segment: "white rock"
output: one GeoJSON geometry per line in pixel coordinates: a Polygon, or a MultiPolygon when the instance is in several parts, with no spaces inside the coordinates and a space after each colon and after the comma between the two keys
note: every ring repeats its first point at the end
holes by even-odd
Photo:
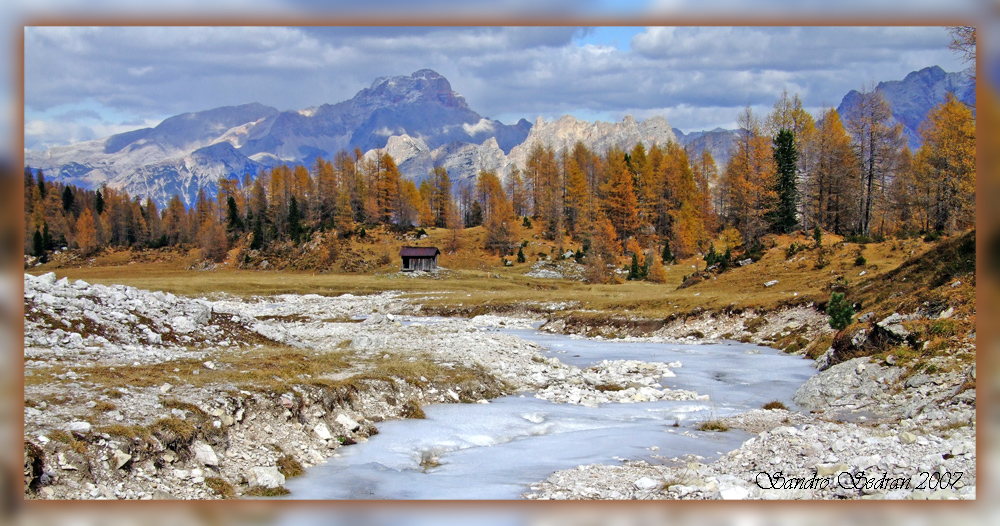
{"type": "Polygon", "coordinates": [[[355,431],[360,428],[360,424],[356,421],[346,415],[347,414],[339,413],[334,421],[343,426],[350,431],[355,431]]]}
{"type": "Polygon", "coordinates": [[[324,440],[329,440],[333,438],[332,434],[326,424],[322,422],[313,427],[313,431],[317,438],[324,440]]]}
{"type": "Polygon", "coordinates": [[[720,489],[719,494],[720,498],[724,500],[744,500],[750,496],[750,492],[746,488],[736,486],[720,489]]]}
{"type": "Polygon", "coordinates": [[[73,432],[83,434],[90,433],[92,429],[92,425],[88,422],[82,421],[74,421],[66,425],[66,431],[73,432]]]}
{"type": "Polygon", "coordinates": [[[195,461],[205,466],[218,466],[218,458],[212,447],[206,443],[201,441],[196,441],[192,444],[191,448],[194,454],[195,461]]]}
{"type": "Polygon", "coordinates": [[[251,486],[270,488],[275,488],[283,486],[285,482],[285,476],[279,472],[278,468],[274,466],[268,467],[254,467],[251,472],[248,481],[251,486]]]}
{"type": "Polygon", "coordinates": [[[115,469],[121,469],[132,457],[131,455],[116,449],[114,452],[114,461],[115,469]]]}
{"type": "Polygon", "coordinates": [[[660,487],[661,483],[658,481],[648,477],[642,477],[632,483],[637,489],[645,491],[651,490],[660,487]]]}
{"type": "Polygon", "coordinates": [[[162,385],[161,385],[159,389],[159,390],[161,394],[165,394],[169,392],[172,388],[173,387],[170,383],[166,383],[162,385]]]}

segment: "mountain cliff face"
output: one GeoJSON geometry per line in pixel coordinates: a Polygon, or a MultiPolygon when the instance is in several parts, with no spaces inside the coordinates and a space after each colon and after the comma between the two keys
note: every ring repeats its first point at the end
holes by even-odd
{"type": "Polygon", "coordinates": [[[689,158],[692,162],[700,157],[703,150],[708,150],[719,167],[724,168],[729,159],[730,149],[738,135],[738,130],[729,130],[718,128],[708,131],[697,131],[686,134],[675,128],[673,130],[680,143],[685,149],[689,158]]]}
{"type": "Polygon", "coordinates": [[[602,154],[614,145],[628,151],[638,142],[642,142],[647,150],[654,144],[664,145],[668,142],[677,142],[677,138],[665,118],[659,115],[638,123],[632,115],[627,115],[621,123],[593,122],[582,121],[567,115],[547,124],[539,117],[525,141],[511,150],[508,159],[508,165],[514,164],[524,168],[532,150],[538,144],[552,148],[558,156],[559,152],[571,150],[578,141],[582,143],[595,153],[602,154]]]}
{"type": "MultiPolygon", "coordinates": [[[[892,114],[895,121],[903,124],[904,133],[911,150],[916,150],[922,143],[919,132],[919,127],[926,117],[930,110],[945,100],[946,93],[952,93],[959,100],[974,106],[976,101],[975,80],[965,72],[948,73],[938,66],[933,66],[909,73],[903,80],[880,82],[875,89],[880,91],[892,108],[892,114]]],[[[837,110],[844,120],[857,104],[860,97],[859,91],[852,90],[843,99],[837,110]]]]}

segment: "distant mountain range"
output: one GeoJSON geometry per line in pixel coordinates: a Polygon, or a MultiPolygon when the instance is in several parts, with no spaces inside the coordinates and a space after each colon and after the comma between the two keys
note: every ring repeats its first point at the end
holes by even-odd
{"type": "MultiPolygon", "coordinates": [[[[48,177],[91,189],[106,185],[127,191],[134,196],[151,197],[162,206],[174,195],[180,195],[187,205],[193,203],[201,187],[214,196],[217,180],[233,175],[253,174],[279,164],[311,164],[318,155],[330,160],[338,151],[359,149],[370,156],[379,148],[392,155],[404,176],[418,180],[426,177],[434,166],[442,165],[459,185],[474,178],[483,169],[505,174],[515,165],[523,167],[531,149],[539,143],[561,151],[580,141],[599,154],[614,144],[628,150],[639,140],[647,147],[677,140],[694,157],[707,148],[721,167],[726,161],[737,131],[719,129],[684,134],[659,116],[639,122],[629,115],[621,123],[586,122],[567,115],[548,123],[539,118],[534,124],[522,119],[512,126],[483,117],[471,109],[462,96],[455,92],[446,78],[427,68],[407,76],[380,78],[347,101],[296,111],[282,111],[256,103],[183,114],[168,118],[155,127],[136,130],[97,140],[25,153],[25,165],[44,170],[48,177]]],[[[959,99],[975,104],[974,82],[964,73],[946,73],[937,66],[910,73],[904,80],[879,83],[878,87],[893,106],[893,117],[904,124],[910,145],[919,145],[918,126],[928,111],[944,99],[944,92],[954,92],[959,99]]],[[[852,90],[837,109],[843,113],[859,95],[852,90]]]]}
{"type": "MultiPolygon", "coordinates": [[[[875,89],[881,92],[891,107],[894,120],[903,124],[904,134],[911,149],[915,151],[922,143],[919,132],[919,127],[931,109],[944,101],[947,93],[952,93],[958,100],[974,106],[976,102],[975,81],[967,72],[948,73],[938,66],[932,66],[908,74],[903,80],[880,82],[875,89]]],[[[837,110],[844,119],[857,103],[860,96],[858,91],[852,90],[843,99],[837,110]]]]}

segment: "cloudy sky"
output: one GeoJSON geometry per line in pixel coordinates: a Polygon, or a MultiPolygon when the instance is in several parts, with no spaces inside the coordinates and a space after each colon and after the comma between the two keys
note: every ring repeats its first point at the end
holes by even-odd
{"type": "Polygon", "coordinates": [[[453,86],[479,114],[511,123],[522,117],[552,119],[568,113],[589,120],[619,120],[628,113],[642,119],[661,114],[684,132],[734,126],[737,113],[747,104],[766,112],[783,90],[800,95],[808,108],[817,112],[825,105],[836,106],[847,92],[873,81],[902,79],[908,72],[936,64],[951,72],[965,67],[947,47],[950,37],[944,27],[407,27],[400,28],[204,27],[25,27],[24,40],[25,64],[24,132],[26,148],[38,148],[87,140],[158,123],[169,115],[257,101],[286,111],[346,100],[380,76],[407,75],[421,68],[432,68],[448,78],[453,86]]]}

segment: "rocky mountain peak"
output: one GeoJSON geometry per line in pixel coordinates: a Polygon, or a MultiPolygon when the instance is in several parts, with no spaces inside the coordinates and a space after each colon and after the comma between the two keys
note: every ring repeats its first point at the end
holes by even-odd
{"type": "Polygon", "coordinates": [[[354,99],[362,103],[377,104],[385,106],[392,106],[405,103],[426,102],[437,103],[449,108],[468,109],[468,105],[462,96],[453,91],[449,81],[434,70],[428,69],[421,69],[408,76],[380,77],[374,81],[370,87],[359,92],[354,99]]]}

